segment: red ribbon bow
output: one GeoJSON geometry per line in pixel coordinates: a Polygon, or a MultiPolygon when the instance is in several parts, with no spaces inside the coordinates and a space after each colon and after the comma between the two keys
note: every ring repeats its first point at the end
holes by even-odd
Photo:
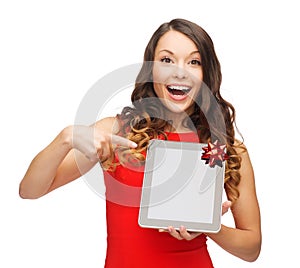
{"type": "Polygon", "coordinates": [[[207,147],[204,147],[202,148],[204,151],[201,158],[202,160],[206,160],[205,164],[209,164],[210,167],[214,167],[216,165],[222,167],[222,162],[230,158],[229,157],[225,152],[226,146],[227,145],[220,144],[217,139],[214,143],[211,143],[209,142],[207,147]]]}

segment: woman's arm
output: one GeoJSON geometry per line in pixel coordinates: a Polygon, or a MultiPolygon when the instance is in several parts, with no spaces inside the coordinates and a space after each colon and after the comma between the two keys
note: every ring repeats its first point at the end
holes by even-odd
{"type": "MultiPolygon", "coordinates": [[[[54,181],[65,181],[67,184],[67,176],[70,182],[72,177],[68,176],[67,173],[73,173],[74,175],[78,173],[78,168],[70,163],[74,163],[73,156],[73,152],[71,152],[72,147],[71,142],[72,144],[71,132],[72,134],[72,127],[67,127],[61,131],[53,141],[44,149],[36,155],[29,166],[25,175],[20,184],[19,189],[19,193],[20,197],[28,199],[34,199],[46,194],[49,190],[51,186],[54,181]],[[61,174],[65,174],[66,176],[62,176],[61,174]],[[63,172],[58,172],[59,169],[63,172]]],[[[79,177],[79,175],[73,178],[79,177]]]]}
{"type": "Polygon", "coordinates": [[[256,194],[254,175],[250,159],[246,150],[240,153],[242,160],[242,164],[240,169],[241,179],[240,183],[238,187],[240,194],[240,196],[237,201],[233,204],[231,209],[234,219],[236,228],[232,228],[222,225],[221,230],[215,234],[207,234],[208,236],[224,249],[234,255],[242,259],[250,262],[256,260],[260,253],[262,236],[261,235],[261,226],[259,205],[256,194]]]}
{"type": "Polygon", "coordinates": [[[67,127],[60,132],[54,140],[33,159],[25,175],[20,184],[19,191],[19,195],[23,198],[34,199],[42,196],[57,188],[70,182],[80,177],[89,170],[100,160],[107,158],[111,152],[111,143],[131,147],[137,146],[127,139],[114,135],[117,131],[116,118],[106,118],[99,121],[92,126],[71,126],[67,127]]]}

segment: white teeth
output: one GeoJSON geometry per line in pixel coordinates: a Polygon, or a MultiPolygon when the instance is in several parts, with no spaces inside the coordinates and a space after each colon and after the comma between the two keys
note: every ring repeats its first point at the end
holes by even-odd
{"type": "Polygon", "coordinates": [[[189,91],[190,89],[191,88],[184,86],[176,85],[172,85],[167,87],[174,90],[189,91]]]}

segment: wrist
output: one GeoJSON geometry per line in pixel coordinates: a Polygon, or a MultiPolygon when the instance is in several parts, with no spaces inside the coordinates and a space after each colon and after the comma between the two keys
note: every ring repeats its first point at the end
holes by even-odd
{"type": "Polygon", "coordinates": [[[221,224],[220,229],[216,232],[205,233],[206,236],[212,239],[215,237],[220,236],[223,232],[224,226],[225,225],[221,224]]]}

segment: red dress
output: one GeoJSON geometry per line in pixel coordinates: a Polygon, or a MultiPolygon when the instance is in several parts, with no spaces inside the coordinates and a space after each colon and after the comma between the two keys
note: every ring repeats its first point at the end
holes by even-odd
{"type": "MultiPolygon", "coordinates": [[[[119,165],[114,172],[105,172],[104,176],[106,187],[106,207],[107,229],[107,252],[105,264],[105,268],[186,268],[209,268],[213,267],[211,259],[207,250],[206,240],[206,236],[203,234],[190,241],[174,239],[168,232],[160,233],[157,229],[143,228],[138,225],[139,204],[143,177],[143,170],[133,170],[119,165]]],[[[168,140],[195,142],[199,142],[198,137],[195,133],[184,133],[179,135],[174,133],[168,133],[168,140]]]]}

